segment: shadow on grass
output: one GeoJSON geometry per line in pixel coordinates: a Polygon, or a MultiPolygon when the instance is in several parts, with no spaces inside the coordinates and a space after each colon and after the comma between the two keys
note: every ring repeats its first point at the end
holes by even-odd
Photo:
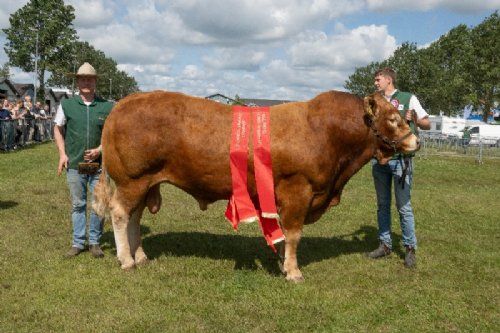
{"type": "Polygon", "coordinates": [[[14,201],[0,201],[0,209],[8,209],[14,207],[18,205],[18,203],[14,201]]]}
{"type": "MultiPolygon", "coordinates": [[[[235,235],[224,235],[196,232],[171,232],[155,235],[143,238],[143,248],[150,259],[158,258],[162,255],[179,257],[186,256],[193,256],[203,258],[234,260],[236,270],[244,269],[253,270],[258,269],[257,261],[261,263],[262,267],[269,273],[275,275],[281,274],[277,264],[278,257],[268,247],[262,237],[254,237],[235,235]]],[[[298,254],[299,267],[307,266],[308,264],[353,253],[363,253],[374,249],[378,244],[377,229],[372,226],[363,226],[358,230],[351,234],[334,237],[303,237],[299,245],[298,254]]]]}

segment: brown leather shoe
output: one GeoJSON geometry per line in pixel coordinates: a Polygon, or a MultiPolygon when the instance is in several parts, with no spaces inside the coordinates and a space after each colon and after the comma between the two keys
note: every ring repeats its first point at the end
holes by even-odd
{"type": "Polygon", "coordinates": [[[70,250],[63,256],[66,258],[72,258],[78,255],[85,250],[74,246],[72,246],[70,250]]]}
{"type": "Polygon", "coordinates": [[[91,254],[94,258],[100,258],[104,257],[104,252],[103,252],[98,244],[93,244],[95,245],[90,245],[89,250],[91,254]]]}
{"type": "Polygon", "coordinates": [[[390,255],[392,251],[391,250],[388,246],[383,243],[381,243],[378,248],[368,253],[367,254],[368,257],[374,259],[376,259],[384,257],[390,255]]]}
{"type": "Polygon", "coordinates": [[[404,262],[405,267],[410,268],[415,268],[416,266],[416,256],[414,247],[406,246],[406,250],[404,262]]]}

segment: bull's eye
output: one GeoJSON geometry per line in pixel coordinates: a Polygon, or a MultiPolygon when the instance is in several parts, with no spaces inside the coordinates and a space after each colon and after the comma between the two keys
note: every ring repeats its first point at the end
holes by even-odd
{"type": "Polygon", "coordinates": [[[395,118],[390,118],[389,120],[388,118],[389,124],[390,126],[395,128],[395,126],[396,128],[398,124],[398,120],[395,118]]]}

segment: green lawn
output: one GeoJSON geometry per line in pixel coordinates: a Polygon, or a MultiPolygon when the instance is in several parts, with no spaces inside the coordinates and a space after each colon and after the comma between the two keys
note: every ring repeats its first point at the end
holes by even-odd
{"type": "MultiPolygon", "coordinates": [[[[53,144],[44,144],[17,152],[0,155],[0,332],[364,332],[497,332],[500,325],[500,160],[486,160],[484,165],[474,164],[474,158],[432,157],[416,160],[413,198],[419,243],[417,270],[403,268],[401,247],[388,259],[373,261],[363,257],[365,252],[377,246],[375,195],[369,167],[365,168],[351,180],[344,192],[341,204],[327,213],[315,224],[306,227],[299,251],[299,262],[306,281],[297,285],[286,282],[279,272],[274,255],[265,244],[257,225],[243,225],[237,233],[223,217],[225,202],[215,203],[205,212],[200,211],[195,200],[173,187],[162,186],[163,208],[156,216],[145,213],[142,227],[145,250],[152,262],[131,272],[122,272],[114,255],[115,247],[110,223],[106,223],[103,244],[105,259],[95,260],[86,252],[71,261],[62,257],[71,244],[70,205],[65,179],[56,175],[57,153],[53,144]]],[[[397,218],[393,215],[395,239],[399,244],[400,229],[397,218]]]]}

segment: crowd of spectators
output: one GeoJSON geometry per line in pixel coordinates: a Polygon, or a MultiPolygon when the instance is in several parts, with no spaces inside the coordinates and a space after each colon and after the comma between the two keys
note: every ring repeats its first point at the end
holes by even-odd
{"type": "Polygon", "coordinates": [[[36,121],[39,120],[45,120],[51,118],[50,108],[47,104],[42,107],[42,103],[38,101],[33,105],[30,95],[26,95],[23,99],[19,99],[15,101],[11,101],[7,99],[0,99],[0,128],[2,136],[0,138],[2,145],[1,149],[6,150],[16,149],[27,142],[44,140],[47,132],[45,128],[50,121],[36,121]],[[8,135],[13,132],[13,137],[9,140],[8,135]]]}

